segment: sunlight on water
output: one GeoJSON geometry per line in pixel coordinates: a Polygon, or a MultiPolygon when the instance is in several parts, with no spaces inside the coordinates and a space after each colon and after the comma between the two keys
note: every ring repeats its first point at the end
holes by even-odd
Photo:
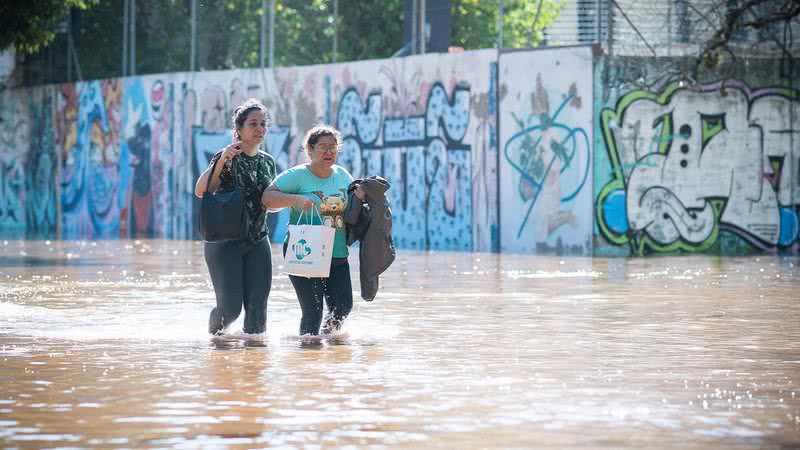
{"type": "Polygon", "coordinates": [[[800,447],[800,302],[798,298],[797,259],[765,256],[736,258],[694,257],[603,259],[457,253],[402,252],[382,281],[377,299],[369,304],[359,298],[357,257],[352,260],[355,307],[342,333],[313,340],[298,336],[300,309],[277,256],[265,335],[243,335],[241,317],[223,337],[212,338],[204,332],[214,298],[199,242],[142,241],[0,241],[0,442],[3,447],[229,447],[233,448],[325,446],[433,448],[563,448],[568,446],[618,448],[800,447]]]}

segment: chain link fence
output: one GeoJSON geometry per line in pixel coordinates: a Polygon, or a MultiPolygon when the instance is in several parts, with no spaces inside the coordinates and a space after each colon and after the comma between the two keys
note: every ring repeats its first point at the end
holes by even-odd
{"type": "MultiPolygon", "coordinates": [[[[402,2],[387,2],[383,9],[353,0],[106,0],[85,11],[74,11],[60,26],[55,42],[37,54],[25,56],[11,85],[32,85],[116,77],[123,75],[221,69],[321,64],[339,61],[390,57],[407,42],[403,35],[404,10],[402,2]]],[[[556,20],[545,29],[543,45],[553,46],[597,43],[609,54],[623,56],[694,56],[719,27],[729,9],[739,6],[738,0],[566,0],[556,20]]],[[[800,21],[796,18],[756,30],[742,30],[732,36],[730,47],[743,56],[780,57],[796,58],[800,50],[800,21]]],[[[526,1],[535,3],[542,0],[505,0],[494,2],[500,10],[502,2],[509,9],[526,1]]],[[[766,15],[777,1],[764,3],[756,13],[766,15]]],[[[467,3],[454,1],[463,8],[467,3]]]]}
{"type": "MultiPolygon", "coordinates": [[[[271,1],[253,0],[195,1],[194,39],[192,39],[192,0],[110,0],[99,3],[86,11],[73,11],[60,26],[55,41],[39,53],[22,57],[21,85],[31,85],[154,73],[258,67],[269,64],[269,20],[271,1]],[[191,57],[194,48],[194,62],[191,57]]],[[[334,21],[334,2],[326,0],[282,0],[275,2],[274,14],[273,65],[280,66],[326,63],[333,61],[334,21]]]]}

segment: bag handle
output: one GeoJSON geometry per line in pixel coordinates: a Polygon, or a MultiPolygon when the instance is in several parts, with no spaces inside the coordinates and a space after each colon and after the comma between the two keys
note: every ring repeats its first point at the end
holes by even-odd
{"type": "MultiPolygon", "coordinates": [[[[210,187],[211,178],[213,177],[216,166],[222,158],[222,154],[213,164],[211,172],[207,178],[206,192],[208,192],[210,187]]],[[[235,171],[235,165],[232,157],[231,162],[231,172],[233,180],[234,185],[237,189],[241,189],[237,185],[236,180],[235,171]]]]}
{"type": "MultiPolygon", "coordinates": [[[[311,209],[310,208],[306,210],[302,210],[300,215],[298,217],[297,221],[294,225],[299,225],[301,220],[304,216],[308,210],[312,209],[317,212],[317,216],[320,218],[320,222],[323,223],[320,212],[315,202],[311,209]]],[[[308,214],[310,215],[311,222],[313,222],[313,216],[311,212],[309,210],[308,214]]]]}

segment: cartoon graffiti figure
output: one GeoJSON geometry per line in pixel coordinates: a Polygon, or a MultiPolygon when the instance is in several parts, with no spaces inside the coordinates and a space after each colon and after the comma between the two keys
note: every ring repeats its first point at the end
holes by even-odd
{"type": "Polygon", "coordinates": [[[151,151],[150,144],[151,136],[149,124],[145,123],[136,125],[135,134],[126,141],[132,157],[134,168],[132,190],[133,222],[132,231],[143,233],[150,231],[151,200],[151,180],[150,159],[151,151]]]}
{"type": "Polygon", "coordinates": [[[118,227],[117,193],[119,188],[118,168],[116,163],[107,158],[110,132],[105,100],[103,96],[102,84],[98,81],[92,81],[82,86],[78,97],[77,122],[77,132],[74,148],[64,148],[66,153],[62,176],[61,202],[64,215],[64,228],[67,233],[77,233],[81,235],[107,235],[116,231],[118,227]],[[90,222],[86,221],[87,214],[90,222]]]}
{"type": "Polygon", "coordinates": [[[533,216],[535,235],[547,238],[562,226],[576,223],[576,217],[570,210],[562,210],[562,205],[575,199],[589,178],[590,160],[590,148],[588,135],[583,128],[569,126],[558,119],[567,107],[580,108],[581,102],[574,83],[570,86],[570,90],[551,115],[550,111],[549,96],[538,74],[535,92],[531,94],[531,113],[526,117],[513,116],[522,130],[511,137],[505,144],[504,156],[509,165],[519,174],[518,193],[523,201],[530,204],[520,223],[516,238],[521,239],[535,206],[540,213],[533,216]]]}
{"type": "Polygon", "coordinates": [[[122,103],[122,83],[120,79],[102,80],[102,88],[109,127],[109,134],[106,140],[107,144],[103,158],[108,164],[118,164],[121,152],[119,145],[122,127],[121,125],[122,103]]]}
{"type": "Polygon", "coordinates": [[[152,182],[151,169],[151,129],[149,121],[149,109],[142,80],[136,78],[127,85],[125,102],[124,127],[125,146],[130,157],[129,163],[132,168],[130,198],[129,202],[131,211],[130,219],[130,231],[140,235],[152,232],[152,195],[151,186],[152,182]]]}
{"type": "Polygon", "coordinates": [[[760,248],[790,245],[797,237],[797,188],[791,186],[788,174],[795,170],[789,134],[800,127],[800,114],[788,114],[789,109],[798,109],[800,94],[791,91],[763,90],[752,92],[740,82],[728,82],[688,90],[676,82],[660,94],[635,91],[621,98],[615,110],[605,109],[601,117],[604,136],[615,175],[598,196],[598,223],[603,233],[613,242],[620,244],[631,242],[634,252],[641,254],[648,251],[704,250],[715,242],[720,230],[728,230],[760,248]]]}
{"type": "Polygon", "coordinates": [[[68,159],[71,154],[77,140],[77,119],[78,95],[74,85],[68,84],[64,84],[59,86],[56,97],[56,110],[55,119],[56,143],[63,158],[68,159]]]}

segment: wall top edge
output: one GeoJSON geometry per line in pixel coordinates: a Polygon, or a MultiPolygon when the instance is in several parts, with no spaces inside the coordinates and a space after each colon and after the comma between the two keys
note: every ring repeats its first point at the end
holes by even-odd
{"type": "Polygon", "coordinates": [[[377,63],[391,61],[407,61],[412,62],[418,59],[429,58],[433,56],[444,58],[456,58],[462,55],[474,56],[497,51],[497,48],[487,48],[450,53],[440,52],[433,52],[424,54],[376,59],[369,59],[322,64],[316,64],[289,66],[280,66],[273,68],[266,67],[262,68],[237,68],[206,70],[192,72],[188,71],[166,72],[140,74],[121,77],[115,77],[77,80],[69,82],[41,84],[34,84],[22,86],[8,87],[8,91],[60,86],[66,84],[77,84],[108,80],[123,80],[150,77],[182,76],[189,78],[200,74],[209,75],[237,70],[242,71],[257,71],[264,72],[303,69],[312,69],[326,68],[335,69],[339,67],[364,63],[377,63]]]}

